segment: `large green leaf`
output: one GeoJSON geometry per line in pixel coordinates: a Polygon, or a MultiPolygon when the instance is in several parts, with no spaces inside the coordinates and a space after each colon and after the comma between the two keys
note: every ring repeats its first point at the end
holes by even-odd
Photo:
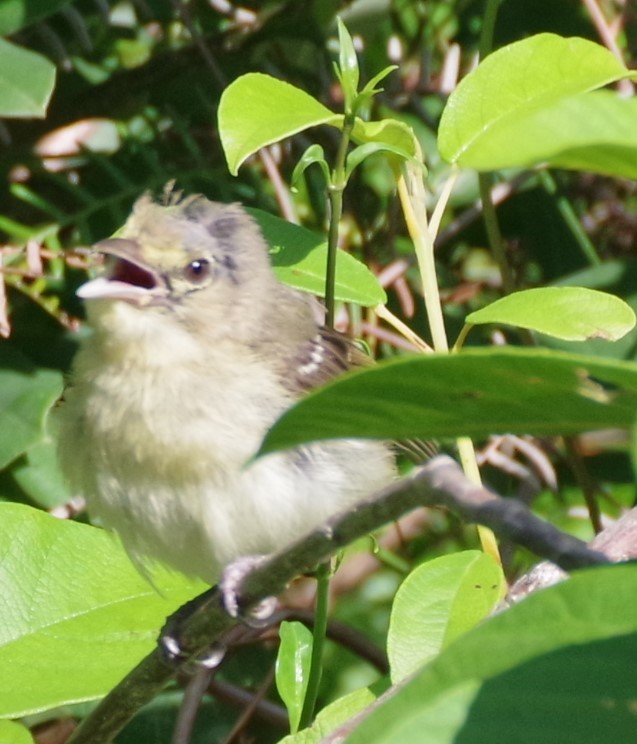
{"type": "Polygon", "coordinates": [[[480,437],[505,432],[543,436],[574,433],[604,427],[632,427],[637,409],[637,366],[630,363],[536,349],[503,348],[499,349],[472,349],[453,354],[418,356],[385,363],[346,376],[311,394],[284,414],[267,434],[262,446],[262,453],[312,440],[357,436],[382,439],[437,438],[464,436],[480,437]]]}
{"type": "Polygon", "coordinates": [[[6,342],[0,341],[0,468],[4,467],[18,456],[44,438],[44,419],[47,412],[62,392],[62,376],[59,372],[33,366],[25,357],[15,350],[6,342]]]}
{"type": "Polygon", "coordinates": [[[55,66],[44,57],[36,53],[13,44],[0,38],[0,117],[44,118],[47,106],[55,85],[55,66]]]}
{"type": "Polygon", "coordinates": [[[350,744],[477,744],[488,741],[547,742],[597,744],[601,741],[632,742],[637,728],[634,702],[637,697],[637,683],[633,661],[637,652],[637,614],[633,611],[637,582],[637,565],[622,565],[590,570],[573,576],[569,581],[529,597],[524,602],[478,626],[454,643],[392,697],[379,706],[346,741],[350,744]]]}
{"type": "Polygon", "coordinates": [[[97,528],[57,519],[35,509],[13,504],[0,504],[0,667],[11,674],[0,674],[0,717],[17,717],[69,703],[99,698],[115,685],[153,646],[165,617],[205,587],[159,567],[152,573],[157,591],[136,571],[122,548],[112,535],[97,528]]]}
{"type": "Polygon", "coordinates": [[[637,100],[625,99],[606,91],[597,91],[566,98],[542,109],[528,113],[504,125],[490,129],[471,152],[462,158],[462,165],[484,171],[512,167],[527,167],[545,162],[551,166],[579,170],[588,170],[621,177],[637,179],[637,134],[633,125],[637,114],[637,100]]]}
{"type": "Polygon", "coordinates": [[[501,568],[491,556],[480,551],[465,551],[450,555],[442,556],[426,562],[415,568],[402,583],[394,599],[387,642],[392,681],[396,683],[420,668],[454,640],[489,615],[501,598],[504,580],[501,568]]]}
{"type": "Polygon", "coordinates": [[[575,341],[597,338],[613,341],[621,338],[635,327],[635,313],[629,305],[619,298],[608,293],[580,287],[545,287],[514,292],[467,316],[466,323],[473,324],[500,323],[533,330],[561,339],[575,341]]]}
{"type": "MultiPolygon", "coordinates": [[[[327,258],[327,244],[325,238],[309,230],[257,209],[246,210],[257,220],[271,249],[271,259],[274,270],[280,280],[293,287],[320,296],[325,296],[325,277],[327,258]]],[[[365,306],[372,306],[386,302],[386,294],[373,273],[362,263],[342,250],[337,251],[335,296],[338,301],[352,302],[365,306]]]]}
{"type": "Polygon", "coordinates": [[[249,73],[240,77],[228,86],[221,96],[218,113],[219,132],[230,172],[235,176],[242,162],[261,148],[316,125],[334,123],[342,120],[342,115],[335,114],[307,93],[285,82],[261,73],[249,73]]]}
{"type": "MultiPolygon", "coordinates": [[[[556,158],[556,164],[570,152],[571,162],[582,156],[582,149],[592,146],[625,147],[637,140],[629,128],[630,107],[619,113],[626,101],[611,101],[610,96],[592,97],[578,95],[632,74],[604,47],[580,38],[564,38],[551,34],[540,34],[497,50],[463,80],[450,97],[441,120],[439,132],[440,152],[448,161],[483,170],[535,163],[556,158]],[[605,118],[611,111],[619,116],[617,124],[605,118]]],[[[601,157],[593,152],[589,156],[600,163],[601,157]]]]}

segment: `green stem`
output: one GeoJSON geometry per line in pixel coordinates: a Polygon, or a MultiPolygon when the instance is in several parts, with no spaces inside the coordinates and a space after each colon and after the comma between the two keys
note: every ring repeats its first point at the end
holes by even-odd
{"type": "Polygon", "coordinates": [[[549,171],[541,169],[538,173],[538,178],[542,186],[549,195],[554,197],[557,208],[578,244],[583,254],[591,265],[600,265],[602,261],[598,255],[595,247],[588,236],[574,211],[570,201],[562,194],[559,191],[555,180],[549,171]]]}
{"type": "Polygon", "coordinates": [[[454,344],[452,351],[455,352],[459,351],[462,347],[469,333],[473,327],[473,324],[465,323],[454,344]]]}
{"type": "Polygon", "coordinates": [[[335,280],[338,245],[339,228],[343,206],[343,192],[346,186],[345,167],[350,138],[355,121],[355,115],[347,114],[344,119],[342,134],[332,175],[331,182],[328,186],[328,196],[330,208],[330,221],[328,233],[328,244],[325,291],[326,319],[327,327],[332,328],[334,324],[335,302],[335,280]]]}
{"type": "Polygon", "coordinates": [[[492,174],[479,173],[479,186],[483,212],[483,216],[488,239],[493,255],[497,262],[501,273],[503,287],[506,294],[515,291],[515,282],[512,270],[508,262],[497,218],[496,209],[491,197],[491,190],[493,179],[492,174]]]}
{"type": "MultiPolygon", "coordinates": [[[[439,353],[445,353],[449,351],[435,267],[434,252],[435,235],[427,222],[425,193],[422,173],[407,162],[398,181],[398,191],[406,223],[411,237],[414,244],[423,284],[425,305],[435,351],[439,353]]],[[[481,483],[480,475],[472,442],[469,438],[463,437],[457,440],[458,447],[464,471],[468,478],[477,484],[481,483]]],[[[495,537],[489,528],[479,527],[478,531],[483,549],[501,563],[495,537]]],[[[440,215],[445,206],[439,203],[434,211],[436,217],[432,222],[436,229],[440,221],[440,215]]],[[[445,188],[440,198],[446,200],[449,195],[445,188]]],[[[470,326],[466,326],[467,334],[470,326]]]]}
{"type": "Polygon", "coordinates": [[[492,52],[493,44],[494,30],[498,11],[501,0],[488,0],[484,13],[479,46],[479,56],[482,61],[492,52]]]}
{"type": "MultiPolygon", "coordinates": [[[[515,290],[515,283],[512,271],[507,260],[494,206],[491,196],[491,190],[493,183],[493,175],[484,173],[479,173],[479,186],[485,224],[489,244],[500,270],[504,290],[507,295],[515,290]]],[[[488,0],[484,12],[479,47],[479,55],[482,62],[490,54],[493,48],[494,29],[501,0],[488,0]]]]}
{"type": "Polygon", "coordinates": [[[426,311],[432,337],[434,350],[438,352],[448,352],[448,345],[437,279],[434,255],[433,237],[427,222],[425,190],[421,171],[410,163],[405,163],[402,176],[398,179],[398,192],[408,229],[414,245],[420,273],[423,284],[423,293],[426,311]]]}
{"type": "Polygon", "coordinates": [[[323,653],[327,629],[329,581],[331,572],[330,564],[327,562],[320,565],[316,573],[317,589],[315,619],[313,630],[313,641],[310,668],[304,702],[299,723],[299,730],[308,727],[312,722],[322,674],[323,653]]]}

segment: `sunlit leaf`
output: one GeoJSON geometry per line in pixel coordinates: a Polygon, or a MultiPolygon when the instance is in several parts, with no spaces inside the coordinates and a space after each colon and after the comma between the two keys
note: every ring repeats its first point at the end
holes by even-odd
{"type": "MultiPolygon", "coordinates": [[[[597,96],[580,95],[631,74],[613,54],[598,44],[579,38],[564,38],[551,34],[539,34],[499,49],[492,54],[460,83],[450,97],[442,117],[439,130],[439,148],[444,158],[463,166],[486,170],[551,161],[569,168],[580,158],[582,167],[587,167],[585,154],[600,164],[605,157],[593,150],[603,145],[612,156],[613,148],[635,147],[634,127],[628,127],[634,104],[616,99],[611,103],[612,94],[597,96]],[[624,107],[623,115],[610,117],[624,107]]],[[[628,154],[623,150],[615,155],[616,160],[628,154]]],[[[636,158],[628,156],[634,165],[636,158]]]]}
{"type": "Polygon", "coordinates": [[[533,330],[561,339],[575,341],[598,338],[613,341],[619,339],[635,327],[635,313],[627,303],[611,294],[581,287],[546,287],[515,292],[467,316],[466,322],[472,324],[499,323],[533,330]]]}
{"type": "Polygon", "coordinates": [[[388,653],[390,662],[392,683],[397,683],[421,667],[457,638],[487,616],[501,598],[504,580],[501,568],[492,557],[479,551],[465,551],[436,558],[417,566],[402,583],[394,599],[388,636],[388,653]]]}
{"type": "Polygon", "coordinates": [[[0,716],[17,717],[70,703],[102,697],[155,645],[158,632],[167,615],[204,588],[203,584],[189,581],[180,575],[158,567],[153,573],[156,590],[135,569],[121,546],[112,535],[98,528],[54,518],[33,508],[5,503],[0,506],[0,667],[12,673],[0,675],[0,716]]]}
{"type": "Polygon", "coordinates": [[[238,78],[226,88],[221,97],[218,110],[219,132],[230,172],[235,176],[242,162],[261,148],[319,124],[336,124],[342,120],[342,115],[335,114],[306,92],[285,82],[261,73],[249,73],[238,78]]]}

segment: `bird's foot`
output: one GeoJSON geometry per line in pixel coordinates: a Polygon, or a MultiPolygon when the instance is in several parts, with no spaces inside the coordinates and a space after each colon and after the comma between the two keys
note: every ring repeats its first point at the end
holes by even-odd
{"type": "Polygon", "coordinates": [[[241,619],[246,624],[255,628],[264,627],[278,605],[277,597],[266,597],[244,614],[239,602],[239,589],[245,577],[253,570],[264,563],[268,557],[260,555],[261,556],[246,556],[238,559],[230,564],[224,569],[219,586],[226,610],[230,616],[241,619]]]}

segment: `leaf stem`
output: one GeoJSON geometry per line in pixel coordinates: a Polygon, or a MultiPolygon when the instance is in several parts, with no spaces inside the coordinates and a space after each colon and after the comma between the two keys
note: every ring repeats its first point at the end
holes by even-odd
{"type": "Polygon", "coordinates": [[[308,727],[313,720],[322,672],[323,654],[327,629],[329,583],[331,571],[330,562],[325,562],[320,564],[316,572],[317,588],[315,616],[313,631],[313,640],[310,667],[305,697],[299,723],[299,730],[308,727]]]}
{"type": "Polygon", "coordinates": [[[355,121],[355,115],[347,114],[344,119],[341,139],[337,153],[334,167],[332,173],[331,181],[328,186],[328,197],[330,208],[325,294],[326,314],[326,326],[332,328],[334,324],[335,304],[335,284],[336,262],[338,247],[339,228],[343,207],[343,192],[347,182],[345,167],[347,155],[351,134],[355,121]]]}
{"type": "MultiPolygon", "coordinates": [[[[408,162],[398,180],[398,192],[410,236],[414,244],[422,280],[425,304],[435,351],[441,353],[449,353],[449,348],[444,323],[435,267],[434,252],[435,229],[436,231],[456,176],[453,172],[434,211],[431,223],[427,224],[425,189],[421,170],[408,162]]],[[[463,437],[457,440],[458,450],[465,475],[476,485],[481,485],[481,479],[476,459],[473,443],[469,438],[463,437]]],[[[478,532],[483,550],[501,564],[501,560],[495,536],[489,528],[478,526],[478,532]]]]}
{"type": "Polygon", "coordinates": [[[499,6],[502,0],[487,0],[486,6],[484,12],[481,32],[479,46],[479,56],[482,61],[491,53],[493,46],[493,41],[495,25],[499,6]]]}
{"type": "Polygon", "coordinates": [[[483,215],[488,241],[494,256],[499,267],[505,294],[509,294],[515,291],[515,280],[506,255],[494,204],[491,195],[493,183],[493,176],[489,173],[479,173],[479,187],[482,205],[483,215]]]}
{"type": "Polygon", "coordinates": [[[427,221],[425,192],[421,169],[407,162],[398,181],[398,192],[409,233],[414,245],[422,281],[425,305],[431,332],[434,350],[438,352],[448,352],[448,343],[444,323],[435,267],[433,241],[427,221]]]}

